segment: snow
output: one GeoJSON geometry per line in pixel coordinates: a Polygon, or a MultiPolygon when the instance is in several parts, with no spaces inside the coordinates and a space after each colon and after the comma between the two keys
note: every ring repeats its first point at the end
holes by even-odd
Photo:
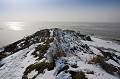
{"type": "Polygon", "coordinates": [[[38,72],[34,70],[32,72],[28,74],[28,77],[29,79],[32,78],[36,75],[37,75],[38,72]]]}
{"type": "Polygon", "coordinates": [[[120,51],[120,45],[117,44],[112,42],[113,41],[108,41],[100,39],[95,37],[91,37],[91,39],[94,41],[86,41],[82,40],[82,42],[90,46],[90,45],[100,47],[110,48],[116,50],[116,51],[120,51]]]}
{"type": "Polygon", "coordinates": [[[50,35],[52,38],[53,35],[53,31],[55,30],[51,29],[50,31],[50,35]]]}
{"type": "Polygon", "coordinates": [[[60,73],[55,79],[64,79],[62,78],[67,79],[72,79],[70,74],[68,72],[67,74],[64,72],[60,73]]]}
{"type": "Polygon", "coordinates": [[[90,46],[90,50],[91,48],[92,52],[93,50],[96,55],[100,55],[103,56],[102,52],[101,54],[99,50],[94,47],[90,46]]]}
{"type": "Polygon", "coordinates": [[[35,78],[38,79],[49,79],[47,78],[51,79],[54,79],[55,76],[53,75],[54,71],[55,70],[49,71],[46,69],[44,74],[40,74],[35,78]]]}
{"type": "Polygon", "coordinates": [[[106,60],[107,63],[112,64],[115,66],[116,66],[120,67],[120,65],[114,61],[110,59],[107,61],[106,60]]]}
{"type": "Polygon", "coordinates": [[[26,67],[30,65],[31,64],[33,64],[38,61],[35,60],[38,58],[34,58],[31,54],[34,50],[34,48],[37,47],[35,46],[39,44],[34,44],[28,48],[21,50],[12,55],[11,55],[1,61],[5,64],[0,68],[0,79],[2,78],[3,79],[21,79],[23,75],[24,70],[25,72],[26,67]]]}
{"type": "MultiPolygon", "coordinates": [[[[77,65],[78,63],[78,67],[79,66],[81,67],[79,69],[83,70],[85,72],[87,71],[85,70],[90,71],[94,71],[94,74],[86,74],[88,78],[89,79],[120,79],[116,77],[112,75],[111,75],[104,71],[101,67],[89,64],[86,63],[81,61],[78,61],[77,65]]],[[[77,68],[77,70],[78,70],[78,69],[77,68]]]]}

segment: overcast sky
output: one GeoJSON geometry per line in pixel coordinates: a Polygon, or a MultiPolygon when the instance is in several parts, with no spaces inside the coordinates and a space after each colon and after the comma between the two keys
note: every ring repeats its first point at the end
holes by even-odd
{"type": "Polygon", "coordinates": [[[87,22],[120,22],[120,0],[0,0],[0,21],[70,21],[87,22]]]}

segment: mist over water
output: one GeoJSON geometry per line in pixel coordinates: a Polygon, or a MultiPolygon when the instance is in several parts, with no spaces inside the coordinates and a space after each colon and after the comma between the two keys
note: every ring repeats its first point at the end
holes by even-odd
{"type": "Polygon", "coordinates": [[[37,31],[42,30],[40,29],[53,28],[69,29],[72,30],[79,31],[83,34],[94,34],[95,36],[99,36],[105,38],[116,39],[120,39],[120,23],[116,22],[115,24],[115,22],[111,23],[93,23],[83,22],[85,23],[81,22],[0,22],[0,47],[2,47],[9,44],[21,39],[36,32],[37,31]]]}

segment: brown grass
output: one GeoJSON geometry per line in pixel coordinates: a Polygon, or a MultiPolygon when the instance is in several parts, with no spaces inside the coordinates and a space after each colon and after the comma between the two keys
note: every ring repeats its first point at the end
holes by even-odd
{"type": "Polygon", "coordinates": [[[58,70],[57,76],[60,72],[70,69],[69,68],[69,66],[67,65],[62,68],[63,69],[58,70]]]}
{"type": "Polygon", "coordinates": [[[111,64],[109,64],[105,62],[105,58],[103,56],[97,55],[97,56],[92,59],[92,60],[87,63],[92,64],[99,64],[104,70],[110,74],[115,75],[114,73],[116,72],[120,77],[120,71],[119,70],[120,68],[115,66],[111,64]]]}
{"type": "Polygon", "coordinates": [[[87,76],[83,73],[85,72],[80,71],[80,72],[71,71],[69,72],[71,75],[72,79],[89,79],[85,77],[87,76]]]}
{"type": "MultiPolygon", "coordinates": [[[[23,79],[27,79],[28,77],[27,78],[28,73],[29,73],[34,70],[39,72],[38,73],[37,75],[41,73],[44,73],[44,70],[47,69],[50,71],[51,70],[53,70],[56,65],[55,62],[50,62],[50,63],[43,61],[43,62],[35,64],[33,64],[27,67],[25,71],[24,70],[24,74],[22,78],[23,79]]],[[[33,78],[34,79],[36,76],[33,77],[33,78]]]]}

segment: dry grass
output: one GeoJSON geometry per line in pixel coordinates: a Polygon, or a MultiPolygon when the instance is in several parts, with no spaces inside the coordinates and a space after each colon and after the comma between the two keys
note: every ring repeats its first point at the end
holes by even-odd
{"type": "Polygon", "coordinates": [[[70,69],[69,68],[69,66],[67,65],[62,68],[63,69],[58,70],[57,76],[60,72],[70,69]]]}
{"type": "Polygon", "coordinates": [[[45,43],[42,45],[38,45],[35,49],[35,51],[31,54],[35,56],[36,57],[40,57],[38,58],[39,60],[43,58],[45,53],[47,53],[48,48],[50,47],[50,43],[55,39],[51,38],[47,38],[46,36],[46,40],[45,42],[45,37],[42,41],[45,43]]]}
{"type": "Polygon", "coordinates": [[[53,58],[52,56],[53,60],[57,60],[55,59],[59,58],[63,56],[64,58],[66,55],[63,51],[59,50],[56,50],[56,51],[53,56],[53,58]]]}
{"type": "Polygon", "coordinates": [[[115,71],[120,77],[120,71],[119,70],[120,68],[115,66],[111,64],[109,64],[105,62],[105,58],[103,56],[97,55],[97,56],[92,59],[92,60],[87,63],[92,64],[99,64],[104,70],[110,74],[115,75],[115,71]]]}
{"type": "MultiPolygon", "coordinates": [[[[53,70],[56,65],[55,62],[51,62],[49,63],[44,61],[36,64],[33,64],[27,67],[25,71],[24,72],[24,76],[23,74],[22,79],[27,79],[28,77],[27,78],[28,73],[29,73],[34,70],[39,72],[38,73],[37,75],[41,73],[44,73],[44,70],[47,69],[50,71],[51,70],[53,70]]],[[[33,77],[33,78],[34,79],[36,76],[33,77]]]]}
{"type": "Polygon", "coordinates": [[[77,64],[73,64],[75,65],[71,65],[72,68],[78,68],[77,64]]]}
{"type": "Polygon", "coordinates": [[[72,79],[87,79],[89,78],[86,78],[85,73],[81,71],[79,72],[72,71],[68,72],[71,74],[72,79]]]}

